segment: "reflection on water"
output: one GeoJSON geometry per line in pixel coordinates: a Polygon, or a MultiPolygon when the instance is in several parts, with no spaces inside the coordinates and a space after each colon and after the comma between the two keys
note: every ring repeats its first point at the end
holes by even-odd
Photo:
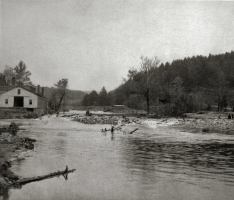
{"type": "Polygon", "coordinates": [[[3,200],[5,200],[9,199],[9,188],[4,188],[0,189],[0,195],[2,196],[3,200]]]}
{"type": "MultiPolygon", "coordinates": [[[[234,137],[225,135],[211,134],[188,133],[163,127],[152,129],[142,126],[138,126],[140,131],[125,135],[121,132],[108,132],[104,133],[99,130],[106,128],[105,125],[88,125],[70,121],[65,118],[60,118],[52,117],[49,119],[43,116],[42,120],[20,120],[26,130],[22,134],[33,138],[37,140],[34,150],[27,153],[25,160],[17,161],[13,163],[12,170],[23,177],[37,176],[64,169],[67,164],[70,168],[75,168],[76,172],[70,175],[67,181],[63,177],[59,177],[25,185],[20,189],[13,189],[1,191],[1,194],[4,199],[62,199],[158,199],[233,199],[234,194],[233,190],[234,182],[234,137]]],[[[136,126],[128,126],[128,130],[133,130],[136,126]]]]}
{"type": "Polygon", "coordinates": [[[187,175],[187,178],[179,180],[195,184],[193,178],[216,179],[230,185],[234,186],[234,144],[231,144],[215,142],[207,143],[209,142],[191,144],[184,142],[159,143],[156,141],[146,140],[139,138],[130,138],[123,140],[123,153],[124,157],[127,161],[127,167],[132,170],[136,170],[136,174],[140,171],[146,171],[150,177],[151,181],[159,177],[155,176],[152,176],[151,171],[153,172],[157,171],[159,176],[163,173],[174,175],[187,175]]]}

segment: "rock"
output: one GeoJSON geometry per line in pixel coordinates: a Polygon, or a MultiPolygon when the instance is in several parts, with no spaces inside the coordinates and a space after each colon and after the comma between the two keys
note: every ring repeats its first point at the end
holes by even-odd
{"type": "Polygon", "coordinates": [[[8,169],[5,170],[5,171],[1,173],[3,177],[6,177],[11,180],[17,180],[20,178],[8,169]]]}
{"type": "Polygon", "coordinates": [[[4,187],[8,184],[7,183],[4,178],[0,175],[0,187],[4,187]]]}
{"type": "Polygon", "coordinates": [[[204,128],[203,127],[202,132],[209,132],[210,131],[209,128],[204,128]]]}

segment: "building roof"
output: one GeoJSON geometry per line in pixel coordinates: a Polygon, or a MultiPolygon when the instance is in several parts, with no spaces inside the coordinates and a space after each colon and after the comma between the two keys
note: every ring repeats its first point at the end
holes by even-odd
{"type": "Polygon", "coordinates": [[[42,96],[42,95],[35,92],[29,90],[21,86],[17,86],[1,93],[0,94],[0,95],[4,93],[8,92],[16,88],[20,88],[25,90],[39,97],[47,99],[46,97],[42,96]]]}
{"type": "Polygon", "coordinates": [[[35,88],[37,87],[35,86],[30,83],[26,83],[25,86],[29,86],[35,88]]]}

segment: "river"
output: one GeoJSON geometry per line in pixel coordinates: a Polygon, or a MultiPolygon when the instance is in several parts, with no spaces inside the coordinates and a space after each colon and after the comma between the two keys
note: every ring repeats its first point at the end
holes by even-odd
{"type": "MultiPolygon", "coordinates": [[[[207,134],[183,132],[177,129],[165,126],[159,126],[155,128],[138,124],[139,130],[130,135],[130,134],[125,135],[121,132],[115,132],[112,136],[111,132],[103,133],[99,130],[103,128],[108,128],[108,125],[88,125],[71,121],[67,118],[57,117],[54,116],[50,118],[45,116],[40,120],[14,120],[15,122],[22,123],[21,127],[27,129],[18,134],[36,139],[35,149],[24,154],[25,160],[14,161],[11,168],[16,174],[25,177],[37,176],[65,169],[66,165],[71,169],[77,169],[74,173],[69,174],[67,180],[62,176],[49,179],[24,185],[19,189],[13,188],[6,190],[2,198],[12,200],[35,200],[46,199],[63,200],[67,199],[104,200],[136,200],[154,199],[161,200],[183,200],[192,199],[207,200],[234,199],[234,136],[218,134],[207,134]]],[[[126,129],[133,130],[136,126],[127,126],[126,129]]],[[[13,120],[5,120],[6,124],[13,120]]]]}

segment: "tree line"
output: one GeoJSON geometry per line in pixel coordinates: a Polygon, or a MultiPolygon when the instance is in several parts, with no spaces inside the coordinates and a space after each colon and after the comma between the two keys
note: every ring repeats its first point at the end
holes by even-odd
{"type": "Polygon", "coordinates": [[[107,106],[111,105],[113,101],[112,100],[111,93],[109,92],[108,94],[105,88],[104,86],[98,94],[96,90],[91,91],[90,93],[85,95],[82,101],[82,105],[85,106],[107,106]]]}
{"type": "Polygon", "coordinates": [[[219,111],[225,109],[227,106],[234,107],[234,52],[232,51],[223,54],[204,56],[195,56],[172,61],[171,63],[160,63],[157,57],[150,58],[141,56],[140,61],[140,67],[134,67],[129,69],[127,78],[125,78],[123,83],[117,88],[109,93],[102,91],[98,94],[94,91],[84,97],[83,101],[83,105],[107,105],[122,104],[134,109],[145,109],[148,113],[152,112],[162,115],[178,115],[187,112],[195,112],[201,110],[217,109],[219,111]]]}

